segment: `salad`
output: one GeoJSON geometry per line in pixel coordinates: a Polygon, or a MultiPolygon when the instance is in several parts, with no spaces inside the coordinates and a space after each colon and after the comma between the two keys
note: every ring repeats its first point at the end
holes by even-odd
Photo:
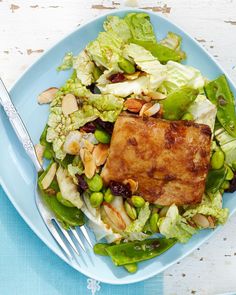
{"type": "Polygon", "coordinates": [[[123,18],[108,16],[103,25],[104,30],[77,55],[66,53],[62,63],[56,70],[61,71],[69,70],[70,78],[59,88],[53,87],[46,90],[38,96],[38,104],[50,104],[48,121],[36,147],[37,156],[41,162],[45,161],[47,168],[39,175],[38,184],[45,202],[65,228],[80,226],[86,223],[93,231],[99,243],[93,247],[96,254],[110,256],[115,265],[124,267],[130,272],[137,271],[137,263],[157,256],[172,247],[176,242],[185,243],[200,230],[207,228],[213,229],[227,221],[229,210],[222,207],[222,197],[224,192],[234,192],[236,188],[236,119],[234,98],[226,78],[223,74],[210,82],[198,69],[181,63],[187,56],[181,48],[181,37],[170,31],[163,40],[158,41],[155,35],[148,15],[144,13],[129,13],[123,18]]]}

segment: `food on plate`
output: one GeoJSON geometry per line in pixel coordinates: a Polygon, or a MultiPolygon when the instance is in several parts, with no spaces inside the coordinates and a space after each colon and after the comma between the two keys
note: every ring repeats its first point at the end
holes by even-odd
{"type": "Polygon", "coordinates": [[[99,243],[93,247],[96,254],[109,256],[116,266],[122,266],[130,273],[137,271],[139,262],[158,256],[178,242],[185,243],[201,229],[212,229],[226,222],[228,217],[228,209],[223,206],[223,193],[236,191],[236,120],[234,98],[226,78],[223,74],[210,82],[198,69],[181,63],[187,56],[181,47],[182,39],[175,33],[170,31],[164,39],[158,41],[147,13],[129,13],[122,18],[115,16],[108,16],[103,25],[104,30],[78,54],[67,53],[57,71],[68,70],[68,78],[60,88],[52,87],[42,92],[38,97],[38,104],[50,103],[48,120],[37,145],[37,153],[40,160],[44,160],[45,171],[39,175],[38,184],[45,202],[65,228],[80,226],[86,223],[93,231],[99,243]]]}
{"type": "Polygon", "coordinates": [[[169,206],[173,203],[177,205],[186,205],[195,204],[201,202],[205,187],[205,183],[210,161],[211,135],[210,127],[206,125],[183,120],[177,121],[170,121],[149,117],[143,117],[125,114],[119,116],[115,124],[109,151],[109,155],[101,174],[105,184],[109,186],[110,181],[122,182],[130,178],[138,182],[138,192],[146,201],[160,205],[169,206]]]}

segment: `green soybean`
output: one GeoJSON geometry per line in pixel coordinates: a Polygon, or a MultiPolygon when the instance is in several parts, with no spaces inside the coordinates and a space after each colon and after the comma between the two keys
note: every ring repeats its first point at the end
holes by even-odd
{"type": "Polygon", "coordinates": [[[94,192],[98,192],[102,189],[103,185],[103,182],[101,176],[98,174],[96,174],[90,179],[87,178],[86,181],[90,190],[94,192]]]}
{"type": "Polygon", "coordinates": [[[212,169],[219,169],[223,167],[224,163],[224,157],[225,159],[224,153],[220,150],[218,150],[214,152],[211,158],[211,165],[212,169]]]}
{"type": "Polygon", "coordinates": [[[124,265],[124,268],[130,273],[135,273],[137,271],[138,267],[137,263],[132,263],[124,265]]]}
{"type": "Polygon", "coordinates": [[[135,71],[135,66],[128,60],[124,58],[120,58],[120,61],[119,59],[118,65],[122,71],[123,70],[125,73],[129,74],[133,74],[135,71]]]}
{"type": "Polygon", "coordinates": [[[145,202],[145,200],[140,196],[133,196],[132,195],[131,200],[133,204],[136,208],[140,208],[144,206],[145,202]]]}
{"type": "Polygon", "coordinates": [[[191,121],[195,119],[194,118],[192,114],[190,113],[185,113],[181,119],[182,120],[187,120],[191,121]]]}
{"type": "Polygon", "coordinates": [[[126,200],[124,204],[126,212],[131,219],[134,220],[137,218],[137,213],[134,207],[130,205],[126,200]]]}
{"type": "Polygon", "coordinates": [[[158,228],[157,224],[159,217],[158,213],[154,213],[151,215],[150,222],[150,226],[151,230],[153,233],[158,232],[158,228]]]}
{"type": "Polygon", "coordinates": [[[230,186],[230,182],[226,180],[225,180],[222,185],[221,188],[225,190],[229,188],[230,186]]]}
{"type": "Polygon", "coordinates": [[[234,174],[232,170],[231,171],[230,167],[227,167],[227,171],[226,178],[225,179],[230,181],[231,180],[234,178],[234,174]]]}
{"type": "Polygon", "coordinates": [[[60,193],[62,192],[58,192],[57,195],[57,200],[63,205],[67,207],[75,207],[71,202],[63,198],[62,194],[60,193]]]}
{"type": "Polygon", "coordinates": [[[103,194],[100,192],[93,192],[90,196],[90,203],[92,207],[96,208],[100,206],[103,201],[103,194]]]}
{"type": "Polygon", "coordinates": [[[106,144],[110,142],[111,138],[111,136],[109,134],[102,130],[97,129],[94,134],[95,138],[101,143],[106,144]]]}
{"type": "Polygon", "coordinates": [[[43,153],[43,157],[49,160],[51,160],[53,157],[53,152],[49,149],[45,148],[44,152],[43,153]]]}
{"type": "Polygon", "coordinates": [[[111,191],[109,187],[105,192],[104,197],[104,199],[107,203],[111,203],[114,198],[114,196],[111,191]]]}

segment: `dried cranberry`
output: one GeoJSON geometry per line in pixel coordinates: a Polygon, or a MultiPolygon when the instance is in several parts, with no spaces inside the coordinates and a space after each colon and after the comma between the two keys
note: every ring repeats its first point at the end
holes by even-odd
{"type": "Polygon", "coordinates": [[[230,182],[230,187],[225,191],[232,193],[236,191],[236,174],[235,172],[234,177],[230,182]]]}
{"type": "Polygon", "coordinates": [[[88,186],[83,176],[78,174],[76,174],[76,177],[78,181],[78,188],[80,192],[82,192],[88,189],[88,186]]]}
{"type": "Polygon", "coordinates": [[[96,129],[96,127],[94,123],[92,122],[88,122],[90,123],[86,123],[82,128],[81,126],[80,131],[83,131],[87,133],[94,133],[96,129]]]}
{"type": "Polygon", "coordinates": [[[121,82],[125,80],[125,77],[123,73],[115,73],[117,74],[112,74],[109,78],[108,76],[108,80],[112,82],[112,83],[116,83],[121,82]]]}
{"type": "Polygon", "coordinates": [[[130,198],[132,194],[131,191],[130,186],[129,184],[125,184],[115,181],[110,181],[109,186],[111,191],[113,195],[117,196],[121,196],[125,198],[130,198]]]}
{"type": "Polygon", "coordinates": [[[110,122],[107,122],[103,121],[99,118],[95,120],[94,123],[98,125],[100,127],[104,129],[108,134],[112,135],[113,130],[114,126],[114,124],[110,122]]]}

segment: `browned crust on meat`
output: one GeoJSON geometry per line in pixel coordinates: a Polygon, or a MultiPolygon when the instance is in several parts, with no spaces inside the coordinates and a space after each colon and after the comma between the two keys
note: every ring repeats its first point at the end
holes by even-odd
{"type": "Polygon", "coordinates": [[[128,179],[132,179],[138,182],[139,192],[147,201],[157,203],[161,205],[170,205],[174,203],[178,205],[193,204],[200,202],[204,192],[207,173],[209,168],[211,137],[211,130],[207,125],[195,123],[191,121],[169,121],[153,118],[144,118],[133,115],[128,115],[123,113],[117,120],[114,127],[108,159],[102,173],[102,177],[107,185],[111,180],[122,181],[128,179]]]}

